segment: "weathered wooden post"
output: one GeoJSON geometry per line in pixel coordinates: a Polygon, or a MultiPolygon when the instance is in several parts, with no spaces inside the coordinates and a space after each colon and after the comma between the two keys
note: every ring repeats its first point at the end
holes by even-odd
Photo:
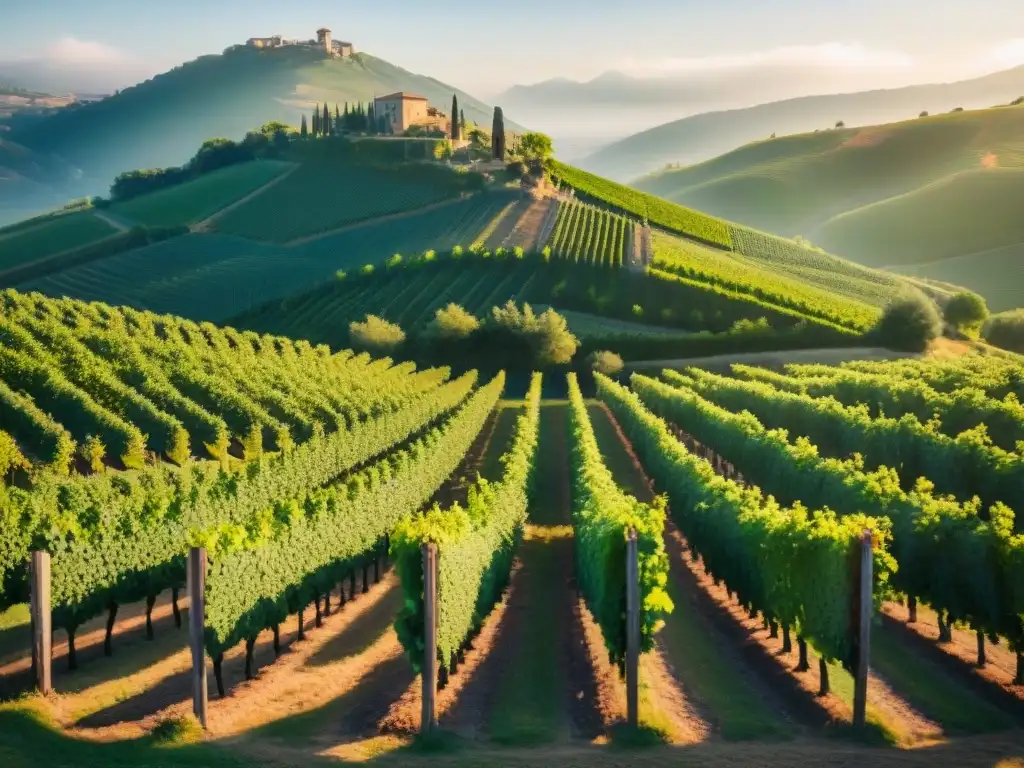
{"type": "Polygon", "coordinates": [[[424,655],[422,669],[422,695],[421,734],[431,733],[436,727],[437,723],[435,707],[435,701],[437,686],[437,645],[436,641],[437,629],[437,546],[434,542],[422,545],[424,594],[424,655]]]}
{"type": "Polygon", "coordinates": [[[857,641],[854,662],[854,700],[853,723],[855,728],[863,729],[866,723],[866,711],[870,646],[870,634],[873,606],[873,554],[872,535],[869,530],[865,530],[859,542],[858,582],[856,588],[856,621],[857,641]]]}
{"type": "Polygon", "coordinates": [[[193,711],[203,728],[207,728],[207,716],[208,694],[204,641],[205,629],[205,579],[207,567],[207,554],[205,548],[194,547],[189,550],[187,565],[187,590],[190,598],[189,619],[189,637],[192,659],[193,699],[193,711]]]}
{"type": "Polygon", "coordinates": [[[52,620],[51,595],[51,559],[49,553],[35,550],[31,553],[30,568],[30,613],[32,632],[32,659],[36,688],[43,696],[52,693],[52,620]]]}
{"type": "Polygon", "coordinates": [[[629,726],[634,728],[638,726],[638,705],[640,638],[640,599],[637,534],[635,529],[630,529],[627,536],[626,557],[626,598],[627,618],[626,635],[627,643],[626,666],[627,708],[627,721],[629,726]]]}

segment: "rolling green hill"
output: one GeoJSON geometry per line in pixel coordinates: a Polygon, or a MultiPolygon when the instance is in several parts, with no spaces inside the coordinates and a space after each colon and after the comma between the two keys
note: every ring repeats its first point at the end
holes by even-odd
{"type": "Polygon", "coordinates": [[[1024,106],[960,112],[865,128],[826,131],[757,142],[696,166],[659,172],[635,182],[640,189],[719,216],[787,236],[804,235],[826,249],[872,267],[892,267],[919,276],[965,285],[985,294],[998,310],[1024,303],[1024,290],[993,289],[993,275],[1005,275],[1017,245],[1024,242],[1024,219],[1019,214],[1019,201],[1024,195],[1024,106]],[[942,266],[945,259],[958,259],[957,265],[942,266]]]}
{"type": "MultiPolygon", "coordinates": [[[[240,139],[247,130],[275,119],[297,127],[302,112],[310,112],[317,102],[341,105],[400,90],[418,93],[428,98],[432,104],[448,112],[454,92],[468,120],[490,125],[492,109],[468,94],[429,77],[415,74],[363,52],[347,59],[328,59],[317,51],[295,48],[262,51],[239,46],[220,54],[200,57],[101,101],[58,113],[20,129],[15,126],[8,139],[34,159],[60,157],[65,174],[77,169],[84,177],[83,183],[74,185],[74,194],[105,194],[112,177],[125,170],[176,165],[188,159],[203,140],[217,136],[240,139]]],[[[38,179],[49,189],[45,204],[52,207],[66,201],[70,186],[59,177],[38,179]]],[[[14,219],[11,209],[25,210],[14,195],[5,195],[0,183],[0,223],[14,219]]],[[[0,168],[18,169],[7,164],[0,145],[0,168]]],[[[508,122],[509,131],[522,129],[508,122]]]]}
{"type": "Polygon", "coordinates": [[[587,170],[621,181],[628,181],[673,164],[691,165],[728,152],[737,147],[773,135],[784,135],[828,129],[841,119],[851,126],[893,122],[914,117],[924,110],[937,114],[961,107],[971,110],[1006,103],[1024,94],[1024,66],[968,80],[862,92],[816,95],[771,102],[743,108],[702,113],[654,127],[609,144],[579,162],[587,170]]]}

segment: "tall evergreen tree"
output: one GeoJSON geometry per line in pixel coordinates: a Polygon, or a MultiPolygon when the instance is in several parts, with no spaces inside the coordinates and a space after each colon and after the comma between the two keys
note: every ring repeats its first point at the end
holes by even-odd
{"type": "Polygon", "coordinates": [[[312,122],[312,135],[315,137],[319,136],[320,130],[320,117],[319,104],[317,103],[313,113],[312,122]]]}
{"type": "Polygon", "coordinates": [[[460,109],[459,114],[459,120],[461,135],[466,137],[467,133],[467,125],[464,113],[464,110],[460,109]]]}
{"type": "Polygon", "coordinates": [[[308,137],[308,132],[307,119],[305,114],[303,113],[301,117],[300,134],[301,137],[308,137]]]}
{"type": "Polygon", "coordinates": [[[368,131],[373,134],[378,134],[378,124],[376,118],[374,105],[372,101],[370,103],[369,101],[367,122],[368,126],[368,131]]]}
{"type": "Polygon", "coordinates": [[[457,94],[453,94],[451,114],[451,138],[454,142],[460,140],[461,136],[460,124],[458,119],[459,113],[457,94]]]}
{"type": "Polygon", "coordinates": [[[341,133],[343,129],[343,126],[341,122],[341,116],[339,108],[336,102],[335,108],[334,121],[333,123],[334,127],[334,133],[341,133]]]}
{"type": "Polygon", "coordinates": [[[505,160],[506,147],[505,144],[505,130],[504,125],[503,112],[501,107],[495,107],[494,112],[492,128],[492,149],[493,157],[501,161],[505,160]]]}
{"type": "Polygon", "coordinates": [[[328,106],[325,101],[323,109],[323,132],[325,136],[329,136],[331,132],[330,129],[330,114],[328,106]]]}

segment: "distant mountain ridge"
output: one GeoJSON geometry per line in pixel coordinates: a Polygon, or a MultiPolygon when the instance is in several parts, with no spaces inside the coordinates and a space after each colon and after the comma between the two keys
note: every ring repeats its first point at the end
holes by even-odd
{"type": "Polygon", "coordinates": [[[699,114],[652,128],[609,144],[578,162],[588,170],[621,181],[629,181],[662,168],[667,164],[692,164],[723,154],[737,147],[775,134],[780,135],[830,128],[840,119],[848,126],[886,123],[916,117],[921,111],[946,112],[958,107],[969,109],[987,107],[1006,102],[1024,94],[1024,70],[1024,66],[974,79],[945,84],[935,84],[843,94],[808,96],[767,103],[745,108],[699,114]]]}
{"type": "MultiPolygon", "coordinates": [[[[5,139],[23,150],[66,166],[61,178],[78,178],[75,184],[53,184],[53,173],[45,179],[27,178],[19,185],[4,182],[5,178],[15,179],[13,170],[5,166],[0,153],[0,224],[25,214],[16,188],[25,182],[42,183],[51,191],[49,205],[57,205],[76,195],[105,194],[114,176],[124,170],[177,165],[188,159],[203,140],[221,136],[238,139],[264,122],[275,120],[298,126],[302,114],[311,112],[314,104],[327,102],[331,109],[395,91],[410,91],[425,96],[431,104],[447,112],[455,93],[468,120],[490,126],[493,108],[464,92],[431,77],[415,74],[363,52],[344,59],[329,59],[319,52],[300,48],[263,51],[239,46],[222,54],[203,56],[96,103],[75,107],[21,128],[14,126],[5,139]]],[[[507,120],[510,131],[523,128],[507,120]]]]}

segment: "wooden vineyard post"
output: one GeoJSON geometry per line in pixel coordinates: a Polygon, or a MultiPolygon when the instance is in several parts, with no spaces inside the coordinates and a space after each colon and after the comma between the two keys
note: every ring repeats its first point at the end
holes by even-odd
{"type": "Polygon", "coordinates": [[[30,600],[30,612],[32,632],[32,659],[36,688],[43,696],[52,693],[52,620],[51,597],[51,559],[49,553],[35,550],[31,553],[30,570],[31,587],[30,600]]]}
{"type": "Polygon", "coordinates": [[[626,610],[627,621],[626,634],[627,644],[626,667],[627,707],[627,721],[629,726],[634,728],[638,727],[638,705],[640,637],[640,600],[637,533],[635,529],[630,529],[627,536],[626,557],[626,610]]]}
{"type": "Polygon", "coordinates": [[[855,615],[856,619],[855,626],[857,632],[854,662],[854,695],[853,722],[855,729],[863,729],[866,724],[866,713],[870,644],[870,634],[873,606],[873,555],[872,536],[870,531],[865,530],[859,542],[856,594],[855,615]]]}
{"type": "Polygon", "coordinates": [[[437,663],[437,546],[434,542],[422,545],[424,594],[424,655],[422,669],[422,695],[421,734],[431,733],[437,726],[435,706],[438,672],[437,663]]]}
{"type": "Polygon", "coordinates": [[[205,579],[207,567],[207,554],[205,548],[194,547],[189,550],[187,565],[187,588],[190,599],[189,620],[189,638],[192,660],[193,700],[193,711],[203,728],[207,728],[207,715],[208,693],[204,643],[205,627],[205,579]]]}

